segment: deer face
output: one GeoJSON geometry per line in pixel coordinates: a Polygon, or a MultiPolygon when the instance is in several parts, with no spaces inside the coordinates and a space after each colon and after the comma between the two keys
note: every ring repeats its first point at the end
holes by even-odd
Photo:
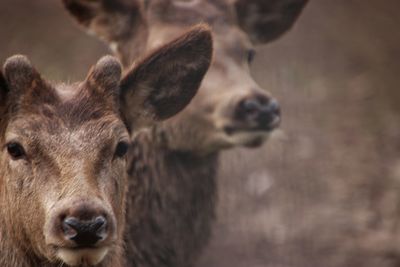
{"type": "MultiPolygon", "coordinates": [[[[216,28],[214,34],[215,57],[210,69],[203,82],[201,89],[188,110],[187,114],[201,116],[206,126],[203,138],[205,147],[227,148],[238,146],[256,147],[262,144],[272,130],[278,126],[281,120],[279,104],[266,89],[260,87],[251,76],[249,68],[255,53],[254,47],[246,34],[236,27],[228,27],[220,29],[216,28]]],[[[179,115],[183,121],[187,120],[185,112],[179,115]]]]}
{"type": "Polygon", "coordinates": [[[9,210],[5,211],[7,219],[15,230],[19,232],[18,238],[27,251],[33,251],[36,257],[73,266],[93,266],[102,262],[115,266],[110,258],[121,253],[125,198],[127,187],[126,160],[131,134],[142,125],[169,118],[177,113],[187,105],[196,92],[201,80],[209,65],[212,50],[210,33],[206,28],[197,27],[185,35],[153,53],[131,70],[121,79],[121,66],[113,57],[103,57],[90,71],[85,81],[71,85],[52,85],[44,80],[24,56],[16,56],[8,59],[4,67],[4,77],[0,92],[3,115],[1,121],[1,153],[0,184],[5,186],[1,190],[1,201],[5,201],[9,210]],[[203,60],[193,62],[193,55],[201,55],[203,60]]]}
{"type": "MultiPolygon", "coordinates": [[[[35,243],[42,254],[51,259],[58,259],[73,266],[83,263],[94,265],[100,262],[110,250],[114,251],[123,226],[123,211],[126,187],[125,156],[129,142],[129,135],[118,115],[108,110],[99,110],[99,102],[95,103],[88,99],[82,99],[81,104],[94,109],[90,110],[77,108],[73,103],[35,103],[18,111],[16,119],[10,122],[6,130],[4,156],[9,166],[7,176],[12,178],[10,182],[20,194],[18,200],[25,204],[19,212],[26,216],[23,222],[30,239],[35,243]],[[78,123],[82,114],[69,114],[68,108],[76,109],[72,112],[87,112],[88,117],[78,123]],[[64,112],[71,118],[63,118],[59,112],[64,112]]],[[[60,90],[58,86],[47,89],[56,92],[60,90]]],[[[75,99],[71,100],[77,103],[81,100],[75,99]]]]}
{"type": "Polygon", "coordinates": [[[94,265],[100,262],[111,251],[115,252],[119,237],[123,228],[123,211],[126,187],[125,157],[129,144],[129,134],[115,107],[115,99],[121,72],[118,64],[112,58],[105,58],[98,63],[89,74],[87,80],[75,85],[51,85],[42,78],[25,57],[16,56],[7,60],[4,67],[4,75],[9,89],[7,118],[2,142],[3,146],[1,157],[8,197],[13,204],[10,219],[23,230],[27,243],[33,244],[36,254],[56,262],[60,261],[72,266],[83,264],[94,265]]]}
{"type": "Polygon", "coordinates": [[[170,146],[177,149],[189,149],[202,153],[209,153],[220,149],[238,146],[256,147],[262,144],[273,130],[280,124],[281,114],[279,105],[266,88],[261,88],[250,75],[250,67],[255,55],[255,44],[268,42],[277,38],[291,26],[300,12],[306,1],[298,0],[275,1],[271,0],[257,1],[210,1],[204,0],[188,1],[148,0],[147,21],[148,36],[147,46],[151,48],[167,41],[171,36],[175,36],[187,25],[201,21],[206,21],[212,26],[214,38],[214,47],[215,51],[213,61],[198,93],[189,107],[175,118],[171,119],[167,125],[171,137],[170,146]],[[192,142],[174,141],[184,139],[183,135],[192,142]],[[178,133],[175,129],[181,129],[178,133]]]}
{"type": "MultiPolygon", "coordinates": [[[[256,147],[262,144],[270,134],[280,123],[280,110],[278,102],[274,99],[268,91],[258,85],[250,75],[250,65],[253,59],[255,52],[254,48],[247,35],[240,29],[231,25],[218,26],[214,28],[214,57],[210,68],[204,79],[199,91],[185,111],[165,123],[163,127],[168,128],[169,146],[177,150],[182,149],[193,150],[198,153],[205,154],[218,150],[237,146],[256,147]],[[189,141],[182,141],[183,137],[189,141]]],[[[165,35],[157,33],[162,26],[158,26],[154,36],[150,27],[149,43],[161,43],[167,40],[159,41],[165,35]]],[[[180,31],[176,28],[168,25],[163,27],[162,32],[167,36],[174,36],[180,31]]]]}
{"type": "MultiPolygon", "coordinates": [[[[193,103],[183,112],[164,125],[168,130],[169,144],[172,149],[193,150],[200,153],[207,153],[221,149],[244,145],[250,147],[260,146],[270,132],[280,124],[280,109],[278,103],[268,92],[267,88],[261,88],[252,78],[249,71],[249,65],[253,59],[255,52],[253,45],[259,43],[265,43],[276,39],[290,28],[308,0],[221,0],[217,1],[205,0],[180,1],[166,0],[148,0],[142,6],[140,1],[128,1],[137,5],[133,8],[125,1],[117,0],[112,2],[108,1],[64,0],[65,6],[83,25],[110,44],[124,62],[131,62],[132,56],[145,47],[150,49],[169,40],[173,36],[177,36],[186,26],[203,21],[209,23],[213,28],[215,53],[213,63],[193,103]],[[136,9],[136,23],[131,24],[130,29],[142,29],[140,33],[147,36],[147,42],[137,45],[136,31],[128,31],[128,27],[118,27],[120,29],[125,29],[124,33],[114,37],[104,34],[105,27],[101,27],[98,22],[100,17],[120,15],[120,20],[131,21],[136,9]],[[117,12],[110,6],[125,5],[125,9],[132,12],[117,12]],[[84,15],[88,13],[92,14],[91,19],[84,15]]],[[[110,20],[108,27],[117,27],[115,23],[110,20]]]]}

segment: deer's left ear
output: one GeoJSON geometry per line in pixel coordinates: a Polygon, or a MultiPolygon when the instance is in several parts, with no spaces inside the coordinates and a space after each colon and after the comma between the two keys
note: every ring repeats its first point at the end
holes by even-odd
{"type": "Polygon", "coordinates": [[[290,29],[297,19],[308,0],[236,0],[234,3],[240,27],[249,35],[251,40],[255,43],[266,43],[274,40],[278,38],[283,34],[290,29]]]}
{"type": "Polygon", "coordinates": [[[175,40],[157,50],[140,62],[123,77],[120,84],[120,97],[121,113],[130,129],[135,129],[142,126],[150,124],[156,121],[164,120],[173,116],[187,106],[196,93],[205,74],[209,67],[212,56],[212,39],[210,31],[207,26],[201,25],[193,28],[188,32],[175,40]]]}

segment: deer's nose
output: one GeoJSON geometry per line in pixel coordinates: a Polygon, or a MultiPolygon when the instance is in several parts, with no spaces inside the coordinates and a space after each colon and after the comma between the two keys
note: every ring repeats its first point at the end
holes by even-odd
{"type": "Polygon", "coordinates": [[[274,128],[276,126],[275,122],[280,119],[281,110],[279,104],[275,99],[271,99],[267,104],[261,105],[258,118],[258,121],[261,127],[270,127],[274,128]]]}
{"type": "Polygon", "coordinates": [[[64,236],[69,240],[73,241],[78,246],[89,247],[94,245],[100,241],[100,240],[104,240],[107,236],[107,222],[106,218],[102,216],[99,216],[89,220],[84,220],[74,217],[68,217],[63,220],[62,225],[64,236]]]}
{"type": "Polygon", "coordinates": [[[237,119],[245,123],[256,124],[256,127],[265,130],[271,130],[279,124],[281,112],[279,104],[275,99],[270,98],[263,95],[257,95],[250,97],[248,97],[239,102],[235,114],[237,119]]]}

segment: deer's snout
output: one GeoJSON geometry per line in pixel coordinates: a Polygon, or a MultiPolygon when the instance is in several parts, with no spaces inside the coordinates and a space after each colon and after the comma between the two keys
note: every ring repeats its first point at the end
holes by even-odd
{"type": "Polygon", "coordinates": [[[64,247],[68,247],[87,248],[101,246],[108,240],[115,236],[115,221],[111,213],[99,203],[91,201],[77,201],[70,204],[64,203],[60,209],[54,213],[50,220],[47,235],[48,242],[53,245],[64,247]]]}
{"type": "Polygon", "coordinates": [[[279,125],[281,112],[279,104],[276,100],[265,95],[261,94],[257,94],[242,98],[236,106],[234,114],[235,120],[244,125],[247,125],[256,130],[265,130],[269,131],[275,128],[279,125]]]}

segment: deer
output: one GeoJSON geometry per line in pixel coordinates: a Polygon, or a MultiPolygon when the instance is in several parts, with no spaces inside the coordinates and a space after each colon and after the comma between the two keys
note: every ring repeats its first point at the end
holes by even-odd
{"type": "Polygon", "coordinates": [[[0,75],[0,266],[15,267],[43,267],[74,266],[125,267],[123,234],[125,223],[125,209],[129,180],[127,169],[129,156],[131,137],[145,125],[156,124],[179,113],[193,98],[210,63],[212,55],[212,43],[210,30],[205,25],[198,25],[177,38],[148,54],[123,74],[120,62],[113,56],[104,56],[91,68],[84,81],[69,84],[50,82],[43,78],[26,56],[18,55],[7,58],[0,75]]]}
{"type": "Polygon", "coordinates": [[[194,265],[211,236],[218,193],[216,182],[221,151],[237,147],[255,148],[262,145],[273,130],[280,125],[281,111],[278,103],[269,92],[259,86],[250,75],[250,66],[255,56],[254,45],[267,43],[277,39],[292,27],[308,0],[194,0],[190,1],[166,0],[62,0],[63,5],[82,29],[104,41],[126,67],[143,51],[150,50],[178,35],[194,24],[201,22],[209,23],[213,31],[214,58],[196,96],[184,111],[160,124],[137,133],[133,140],[132,164],[128,168],[130,177],[127,209],[126,254],[130,266],[150,267],[161,266],[189,267],[194,265]],[[140,213],[144,206],[148,207],[146,214],[140,213]],[[142,146],[150,142],[152,146],[142,146]]]}

